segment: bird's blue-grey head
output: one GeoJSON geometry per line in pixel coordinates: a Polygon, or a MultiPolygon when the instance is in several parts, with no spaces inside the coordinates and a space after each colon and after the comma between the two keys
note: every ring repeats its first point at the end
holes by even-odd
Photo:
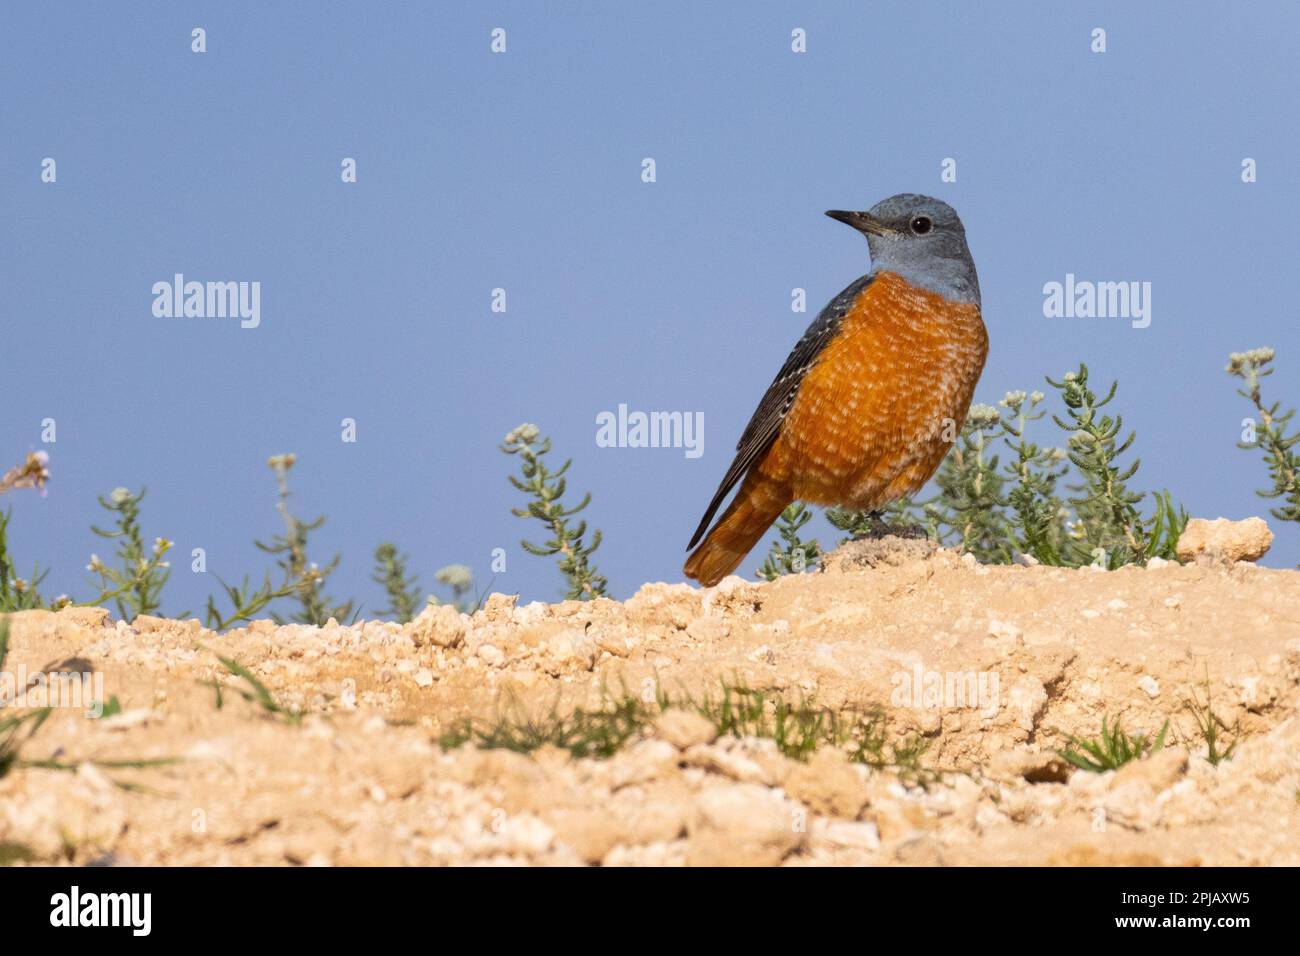
{"type": "Polygon", "coordinates": [[[889,197],[865,212],[830,210],[825,215],[852,226],[866,236],[872,260],[877,269],[895,272],[916,286],[938,293],[950,300],[980,305],[980,293],[976,269],[967,245],[964,228],[954,209],[943,201],[922,195],[905,193],[889,197]]]}

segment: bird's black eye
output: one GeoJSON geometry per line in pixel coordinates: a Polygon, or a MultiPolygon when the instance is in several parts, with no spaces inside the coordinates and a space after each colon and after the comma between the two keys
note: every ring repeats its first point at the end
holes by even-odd
{"type": "Polygon", "coordinates": [[[931,231],[932,227],[932,222],[930,218],[923,216],[918,216],[911,221],[910,226],[913,233],[917,235],[924,235],[931,231]]]}

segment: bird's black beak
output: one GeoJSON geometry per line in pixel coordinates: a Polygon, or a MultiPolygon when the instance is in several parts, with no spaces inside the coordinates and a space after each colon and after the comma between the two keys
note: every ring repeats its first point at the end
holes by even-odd
{"type": "Polygon", "coordinates": [[[846,224],[865,234],[878,235],[884,235],[888,230],[882,221],[866,212],[835,210],[828,210],[824,215],[846,224]]]}

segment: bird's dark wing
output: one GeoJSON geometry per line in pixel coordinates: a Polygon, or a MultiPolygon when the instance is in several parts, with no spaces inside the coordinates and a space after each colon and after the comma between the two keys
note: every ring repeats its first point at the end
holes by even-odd
{"type": "Polygon", "coordinates": [[[770,447],[793,403],[804,378],[828,343],[833,339],[857,298],[873,280],[873,274],[858,279],[839,294],[825,307],[796,344],[760,402],[737,445],[737,453],[686,549],[691,550],[698,543],[726,495],[762,454],[770,447]]]}

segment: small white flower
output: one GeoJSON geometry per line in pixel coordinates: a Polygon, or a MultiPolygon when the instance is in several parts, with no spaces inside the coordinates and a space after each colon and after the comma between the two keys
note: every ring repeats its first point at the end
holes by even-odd
{"type": "Polygon", "coordinates": [[[443,567],[436,572],[435,577],[440,583],[456,589],[469,587],[472,583],[472,570],[464,565],[454,564],[443,567]]]}
{"type": "Polygon", "coordinates": [[[509,432],[505,438],[505,444],[509,445],[520,444],[529,444],[536,440],[540,434],[540,429],[536,425],[528,423],[524,423],[509,432]]]}

